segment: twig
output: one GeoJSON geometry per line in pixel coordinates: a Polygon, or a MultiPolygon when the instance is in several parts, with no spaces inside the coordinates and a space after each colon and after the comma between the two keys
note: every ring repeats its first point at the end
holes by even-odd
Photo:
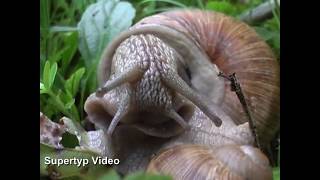
{"type": "Polygon", "coordinates": [[[280,0],[268,0],[268,1],[240,15],[239,19],[249,24],[265,20],[272,17],[273,13],[273,10],[278,7],[280,7],[280,0]]]}
{"type": "Polygon", "coordinates": [[[236,74],[234,73],[231,75],[227,76],[221,72],[218,75],[230,81],[231,83],[231,91],[235,91],[237,96],[240,101],[245,112],[248,118],[249,125],[251,130],[254,137],[255,143],[258,148],[261,149],[256,126],[254,121],[253,120],[250,112],[248,106],[241,88],[240,84],[237,79],[236,74]]]}

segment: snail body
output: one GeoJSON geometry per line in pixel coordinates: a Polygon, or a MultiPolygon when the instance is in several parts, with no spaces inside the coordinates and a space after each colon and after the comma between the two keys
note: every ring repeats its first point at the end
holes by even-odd
{"type": "Polygon", "coordinates": [[[252,28],[245,24],[220,13],[196,10],[174,10],[146,17],[114,39],[104,51],[98,69],[98,77],[100,88],[88,98],[85,104],[85,109],[91,122],[105,131],[111,143],[110,147],[115,147],[113,155],[120,157],[122,162],[118,168],[121,172],[125,173],[146,168],[152,154],[158,153],[162,149],[184,144],[199,145],[208,148],[231,145],[238,146],[253,146],[253,138],[248,123],[248,119],[238,98],[230,89],[230,83],[218,75],[221,71],[225,74],[236,73],[253,119],[257,127],[258,138],[265,147],[274,136],[279,128],[279,66],[271,50],[252,28]],[[125,139],[132,138],[130,142],[125,139]],[[146,158],[141,157],[142,153],[146,158]]]}
{"type": "MultiPolygon", "coordinates": [[[[119,45],[112,60],[111,75],[110,80],[107,81],[105,86],[97,91],[101,94],[104,91],[115,89],[115,93],[121,95],[119,103],[115,104],[111,101],[110,106],[116,106],[117,111],[108,131],[112,132],[118,121],[126,122],[126,119],[122,117],[131,112],[129,111],[137,112],[141,111],[145,113],[157,114],[160,116],[166,115],[168,117],[173,119],[181,125],[185,129],[187,129],[187,124],[183,118],[176,112],[177,107],[174,106],[174,99],[181,97],[175,94],[174,89],[184,94],[193,98],[198,98],[198,97],[181,77],[178,73],[178,54],[161,40],[153,35],[147,34],[143,35],[132,35],[119,45]],[[116,89],[116,87],[122,85],[120,90],[116,89]]],[[[154,117],[144,123],[159,124],[163,122],[166,118],[154,116],[154,117]]],[[[200,104],[200,106],[205,106],[205,112],[209,112],[209,116],[214,117],[206,105],[200,104]]],[[[217,123],[217,118],[213,120],[217,123]]],[[[218,121],[221,125],[221,120],[218,121]]]]}

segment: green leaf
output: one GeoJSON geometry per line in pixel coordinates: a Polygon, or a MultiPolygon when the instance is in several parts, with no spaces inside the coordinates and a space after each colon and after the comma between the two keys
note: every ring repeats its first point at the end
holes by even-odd
{"type": "Polygon", "coordinates": [[[273,169],[273,180],[280,180],[280,169],[281,168],[277,167],[273,169]]]}
{"type": "Polygon", "coordinates": [[[211,1],[206,4],[206,9],[223,13],[230,15],[232,15],[236,13],[236,9],[235,6],[234,6],[228,2],[224,1],[221,2],[211,1]]]}
{"type": "Polygon", "coordinates": [[[50,87],[49,81],[50,69],[50,62],[48,61],[46,61],[43,72],[43,79],[42,77],[44,84],[45,88],[49,89],[50,87]]]}
{"type": "Polygon", "coordinates": [[[42,36],[47,36],[49,26],[50,22],[50,2],[49,4],[48,0],[41,0],[40,3],[40,28],[42,36]]]}
{"type": "Polygon", "coordinates": [[[63,52],[64,54],[67,49],[67,47],[64,47],[64,48],[60,50],[54,54],[49,57],[51,58],[47,60],[50,61],[51,65],[53,63],[58,63],[62,58],[63,52]]]}
{"type": "Polygon", "coordinates": [[[51,66],[49,61],[47,61],[44,68],[43,77],[43,81],[44,87],[48,90],[50,90],[54,82],[55,76],[57,72],[57,63],[55,63],[51,66]]]}
{"type": "Polygon", "coordinates": [[[40,82],[40,94],[48,93],[47,92],[47,91],[43,83],[40,82]]]}
{"type": "Polygon", "coordinates": [[[124,180],[171,180],[173,179],[169,176],[157,175],[150,174],[146,174],[141,172],[137,172],[132,174],[131,174],[125,177],[124,180]]]}
{"type": "Polygon", "coordinates": [[[75,99],[73,99],[71,100],[65,104],[65,108],[67,109],[71,109],[72,105],[74,105],[75,101],[75,99]]]}
{"type": "Polygon", "coordinates": [[[85,68],[82,68],[78,69],[75,73],[74,72],[71,76],[66,82],[65,85],[66,91],[68,91],[72,96],[73,97],[75,96],[79,89],[79,86],[81,79],[85,72],[85,68]]]}
{"type": "Polygon", "coordinates": [[[204,9],[205,8],[203,3],[202,0],[197,0],[197,5],[202,9],[204,9]]]}
{"type": "Polygon", "coordinates": [[[81,19],[78,24],[79,36],[79,50],[85,60],[87,68],[92,64],[92,62],[100,57],[102,51],[109,42],[116,36],[121,32],[127,29],[131,26],[133,19],[135,16],[135,10],[129,2],[124,2],[117,0],[101,0],[96,3],[89,6],[83,14],[81,19]]]}
{"type": "Polygon", "coordinates": [[[111,170],[105,174],[98,179],[99,180],[121,180],[121,178],[117,173],[115,170],[111,170]]]}
{"type": "Polygon", "coordinates": [[[44,96],[40,96],[40,102],[42,102],[40,106],[41,111],[44,112],[45,112],[46,115],[51,118],[52,116],[53,118],[53,115],[59,114],[61,111],[60,112],[59,108],[52,108],[56,106],[52,105],[55,104],[51,101],[53,101],[53,98],[51,97],[44,96]]]}
{"type": "Polygon", "coordinates": [[[40,90],[40,94],[44,94],[48,92],[45,90],[40,90]]]}
{"type": "Polygon", "coordinates": [[[280,164],[280,146],[279,144],[278,157],[278,164],[280,164]]]}
{"type": "Polygon", "coordinates": [[[57,71],[57,67],[58,69],[57,64],[58,63],[54,63],[51,67],[50,69],[50,73],[49,84],[50,84],[49,88],[51,88],[54,82],[57,71]]]}
{"type": "Polygon", "coordinates": [[[45,88],[44,84],[40,82],[40,90],[44,90],[45,88]]]}
{"type": "Polygon", "coordinates": [[[279,33],[275,33],[270,31],[265,28],[261,27],[255,27],[256,32],[266,41],[270,40],[271,39],[276,35],[274,34],[278,34],[279,33]]]}
{"type": "Polygon", "coordinates": [[[54,82],[55,76],[57,72],[57,63],[55,63],[51,66],[49,61],[47,61],[45,65],[43,75],[44,87],[49,90],[52,86],[54,82]]]}
{"type": "Polygon", "coordinates": [[[69,148],[75,148],[79,146],[79,142],[76,136],[77,135],[74,135],[68,132],[66,132],[61,136],[61,140],[60,143],[64,146],[62,147],[69,148]]]}
{"type": "Polygon", "coordinates": [[[57,94],[53,97],[56,101],[58,103],[59,103],[61,108],[66,116],[68,116],[75,120],[79,121],[80,119],[79,114],[75,105],[75,98],[68,92],[65,93],[60,90],[59,90],[57,94]]]}
{"type": "Polygon", "coordinates": [[[78,45],[78,32],[71,32],[69,33],[65,33],[64,43],[67,45],[67,48],[62,55],[62,64],[61,71],[64,75],[64,72],[66,72],[66,69],[69,68],[69,65],[72,59],[77,51],[78,45]]]}
{"type": "Polygon", "coordinates": [[[273,38],[273,47],[276,49],[280,50],[280,34],[279,33],[275,33],[274,37],[273,38]]]}
{"type": "MultiPolygon", "coordinates": [[[[50,109],[50,106],[52,110],[56,110],[61,111],[58,113],[62,113],[65,115],[74,119],[79,120],[79,118],[75,116],[77,116],[77,114],[73,114],[69,112],[67,108],[66,110],[65,104],[66,104],[72,100],[72,96],[67,93],[62,93],[61,89],[60,91],[59,89],[57,93],[51,92],[53,91],[48,91],[48,93],[50,97],[45,101],[47,101],[48,109],[50,109]]],[[[46,112],[47,114],[47,111],[43,111],[46,112]]]]}

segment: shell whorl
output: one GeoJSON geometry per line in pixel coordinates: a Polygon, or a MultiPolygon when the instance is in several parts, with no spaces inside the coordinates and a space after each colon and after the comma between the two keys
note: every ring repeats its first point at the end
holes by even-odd
{"type": "MultiPolygon", "coordinates": [[[[245,24],[230,17],[219,13],[196,10],[177,10],[163,13],[145,18],[134,26],[143,27],[144,24],[156,24],[174,29],[182,33],[192,40],[196,45],[202,49],[213,63],[217,65],[220,70],[226,74],[236,73],[237,77],[241,84],[241,86],[253,118],[256,123],[260,141],[264,144],[269,142],[274,136],[279,129],[280,113],[279,100],[280,102],[280,79],[279,64],[268,45],[258,36],[254,29],[245,24]]],[[[222,103],[222,107],[225,111],[238,124],[249,121],[235,93],[231,91],[228,83],[226,83],[224,99],[222,103]]]]}
{"type": "Polygon", "coordinates": [[[178,145],[161,151],[152,159],[147,168],[147,172],[159,174],[164,174],[172,176],[175,180],[185,179],[183,180],[200,179],[208,180],[211,179],[227,179],[240,180],[244,179],[261,180],[268,180],[272,179],[272,172],[267,157],[259,150],[250,146],[229,145],[214,147],[216,148],[209,148],[205,146],[197,145],[178,145]]]}

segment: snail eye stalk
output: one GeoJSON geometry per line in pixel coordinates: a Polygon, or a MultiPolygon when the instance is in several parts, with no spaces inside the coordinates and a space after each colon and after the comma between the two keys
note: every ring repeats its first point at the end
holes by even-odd
{"type": "Polygon", "coordinates": [[[103,97],[104,94],[113,89],[127,82],[135,81],[139,79],[143,75],[144,71],[140,70],[139,67],[131,67],[131,68],[122,73],[113,79],[106,82],[103,87],[98,88],[96,92],[97,97],[103,97]]]}

